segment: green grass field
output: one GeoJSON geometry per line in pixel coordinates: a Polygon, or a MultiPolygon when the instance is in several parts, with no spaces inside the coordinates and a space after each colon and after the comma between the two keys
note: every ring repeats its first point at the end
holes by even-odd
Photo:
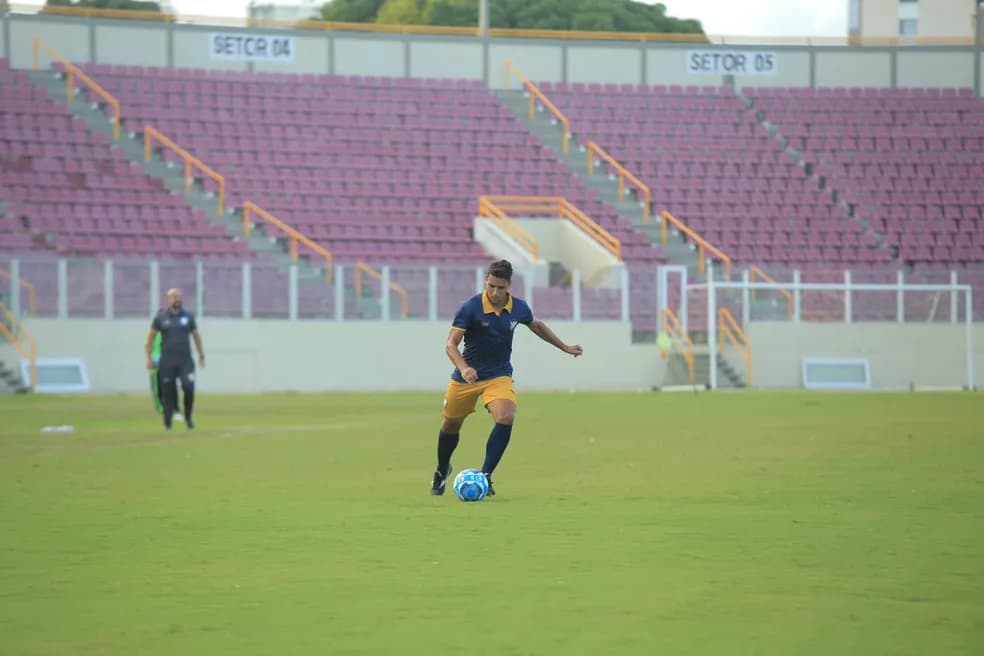
{"type": "MultiPolygon", "coordinates": [[[[0,655],[95,655],[496,654],[575,654],[980,655],[984,646],[984,394],[523,394],[512,443],[496,476],[497,496],[476,505],[428,495],[441,404],[436,394],[201,396],[196,431],[163,431],[147,397],[0,397],[0,655]],[[40,434],[43,424],[74,424],[75,434],[40,434]]],[[[466,423],[454,468],[480,466],[490,419],[482,411],[466,423]]]]}

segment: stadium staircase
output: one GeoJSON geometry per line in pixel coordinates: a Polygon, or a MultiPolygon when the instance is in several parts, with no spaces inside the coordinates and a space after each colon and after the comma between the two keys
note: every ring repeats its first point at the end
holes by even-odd
{"type": "MultiPolygon", "coordinates": [[[[226,207],[220,212],[216,191],[207,187],[205,177],[196,177],[191,189],[186,189],[183,166],[166,160],[160,148],[152,148],[150,160],[145,159],[144,126],[126,125],[125,116],[122,122],[119,139],[114,141],[114,125],[100,99],[92,97],[85,87],[76,88],[76,96],[68,104],[64,74],[52,69],[26,72],[33,83],[44,90],[53,101],[68,105],[69,111],[82,119],[90,130],[102,134],[130,160],[141,165],[150,177],[160,181],[171,193],[182,196],[190,207],[201,211],[210,223],[222,226],[230,239],[243,242],[263,261],[271,262],[285,278],[294,260],[290,254],[290,239],[269,234],[268,223],[258,219],[251,220],[250,236],[244,236],[243,207],[226,207]]],[[[312,253],[306,253],[302,245],[297,256],[298,296],[328,303],[325,287],[331,279],[323,259],[312,253]]],[[[352,276],[347,276],[343,290],[346,316],[354,315],[364,318],[378,318],[382,316],[382,304],[371,284],[355,286],[352,276]]]]}
{"type": "MultiPolygon", "coordinates": [[[[220,214],[215,192],[206,189],[202,180],[198,178],[191,189],[186,191],[183,169],[168,162],[155,149],[150,160],[146,162],[142,126],[126,126],[124,120],[119,141],[114,142],[131,161],[140,163],[149,175],[161,181],[172,193],[183,194],[187,202],[191,207],[202,211],[211,223],[222,225],[232,239],[245,240],[254,253],[267,257],[285,271],[292,261],[284,244],[266,236],[262,225],[256,225],[249,236],[245,238],[241,208],[228,208],[220,214]]],[[[90,129],[103,134],[113,142],[113,125],[98,102],[92,100],[85,89],[77,89],[77,94],[69,105],[70,111],[82,118],[90,129]]],[[[49,70],[28,72],[32,81],[46,91],[54,101],[66,104],[66,88],[63,78],[49,70]]],[[[302,257],[298,259],[299,271],[299,283],[310,282],[324,283],[324,270],[302,257]]]]}
{"type": "Polygon", "coordinates": [[[22,358],[20,350],[24,346],[11,343],[10,338],[17,340],[16,332],[18,327],[14,322],[10,320],[3,305],[0,303],[0,322],[4,322],[0,328],[0,394],[8,394],[12,393],[21,394],[29,392],[31,388],[26,385],[21,375],[19,364],[22,358]]]}
{"type": "MultiPolygon", "coordinates": [[[[602,200],[616,208],[619,214],[629,220],[636,230],[644,234],[651,243],[658,244],[661,240],[661,227],[655,217],[648,222],[644,220],[642,203],[630,193],[624,198],[618,197],[618,183],[613,176],[589,173],[586,146],[572,137],[567,154],[563,150],[563,130],[548,112],[538,111],[532,121],[529,117],[529,96],[524,90],[498,90],[497,94],[503,104],[511,110],[550,151],[589,187],[597,191],[602,200]]],[[[673,262],[687,266],[693,276],[698,276],[699,262],[696,250],[681,239],[671,239],[661,247],[666,257],[673,262]]]]}
{"type": "MultiPolygon", "coordinates": [[[[681,387],[690,386],[689,369],[685,356],[675,351],[667,356],[667,363],[662,387],[681,387]]],[[[717,359],[718,370],[717,383],[717,389],[742,389],[747,388],[743,371],[723,355],[718,354],[717,359]]],[[[703,388],[709,386],[710,376],[710,353],[706,344],[695,345],[694,352],[694,379],[696,387],[703,388]]]]}
{"type": "Polygon", "coordinates": [[[23,381],[17,365],[18,359],[12,356],[8,357],[6,353],[7,347],[5,345],[0,348],[0,394],[24,394],[30,391],[29,387],[25,385],[23,381]]]}

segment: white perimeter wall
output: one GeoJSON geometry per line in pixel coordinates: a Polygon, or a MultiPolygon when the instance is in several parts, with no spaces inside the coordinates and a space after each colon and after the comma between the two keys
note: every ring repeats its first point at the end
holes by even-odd
{"type": "MultiPolygon", "coordinates": [[[[966,382],[966,333],[963,324],[946,324],[940,325],[883,323],[841,324],[797,324],[778,322],[754,322],[748,327],[747,334],[752,346],[753,383],[755,387],[780,388],[801,388],[801,360],[806,357],[849,358],[868,357],[873,388],[906,388],[911,382],[918,386],[960,386],[966,382]]],[[[976,386],[984,388],[984,326],[977,324],[973,334],[976,386]]]]}
{"type": "MultiPolygon", "coordinates": [[[[207,319],[199,323],[208,362],[198,378],[201,390],[231,392],[343,390],[431,390],[442,393],[453,368],[443,352],[450,322],[405,322],[401,323],[252,321],[207,319]]],[[[563,340],[584,345],[586,355],[576,360],[537,338],[525,326],[516,329],[513,358],[517,391],[530,390],[648,389],[663,377],[663,361],[654,345],[631,345],[629,325],[616,322],[552,322],[548,323],[563,340]]],[[[150,320],[75,320],[33,319],[26,324],[37,339],[41,357],[79,357],[85,359],[93,392],[129,392],[146,390],[148,384],[143,347],[149,328],[150,320]]]]}
{"type": "MultiPolygon", "coordinates": [[[[205,319],[199,325],[209,361],[198,379],[202,390],[220,392],[351,390],[443,390],[452,368],[443,351],[450,324],[443,322],[297,322],[266,320],[205,319]]],[[[754,384],[755,388],[800,388],[802,357],[869,358],[875,388],[906,388],[911,381],[918,386],[961,386],[966,379],[963,325],[869,323],[863,324],[799,324],[756,321],[746,331],[752,344],[754,384]]],[[[566,341],[584,346],[586,355],[575,360],[535,337],[524,326],[516,329],[513,358],[517,390],[640,390],[665,385],[666,366],[654,344],[631,344],[630,325],[617,322],[581,322],[549,321],[549,325],[566,341]]],[[[147,388],[143,348],[150,320],[30,319],[26,325],[38,340],[41,357],[78,357],[85,360],[94,392],[141,392],[147,388]]],[[[984,325],[976,325],[974,337],[977,387],[984,387],[984,325]]],[[[9,348],[0,354],[10,361],[14,356],[9,348]]]]}
{"type": "MultiPolygon", "coordinates": [[[[268,30],[112,20],[85,20],[66,17],[13,14],[5,20],[10,30],[9,43],[0,43],[0,54],[8,48],[13,68],[29,68],[32,64],[32,39],[39,35],[74,62],[122,63],[164,66],[374,76],[486,79],[490,88],[502,88],[505,60],[512,60],[531,80],[606,83],[719,85],[727,81],[720,75],[693,75],[687,70],[687,51],[694,49],[775,52],[777,71],[774,76],[736,76],[736,86],[808,86],[812,83],[818,86],[974,86],[974,49],[970,46],[934,47],[744,46],[709,44],[663,43],[493,38],[485,42],[473,37],[327,32],[308,30],[268,30]],[[291,62],[256,62],[213,60],[209,52],[209,34],[218,31],[230,33],[258,33],[288,35],[294,39],[295,56],[291,62]]],[[[897,13],[886,24],[897,31],[897,13]]],[[[42,56],[41,65],[50,66],[49,58],[42,56]]],[[[516,89],[518,81],[513,77],[510,84],[516,89]]]]}

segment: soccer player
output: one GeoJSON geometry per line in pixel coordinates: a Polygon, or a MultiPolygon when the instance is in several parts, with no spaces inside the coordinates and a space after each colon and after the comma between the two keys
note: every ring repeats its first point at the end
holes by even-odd
{"type": "Polygon", "coordinates": [[[474,411],[479,396],[495,422],[487,442],[485,459],[482,469],[489,483],[489,495],[495,495],[491,477],[502,457],[510,440],[516,408],[516,398],[513,386],[511,358],[513,332],[520,323],[526,325],[535,335],[566,353],[578,358],[583,352],[581,345],[567,345],[542,321],[535,319],[528,304],[509,293],[513,266],[506,259],[490,263],[485,280],[485,290],[464,302],[453,320],[444,350],[455,367],[444,398],[443,422],[439,433],[437,450],[438,462],[432,481],[431,495],[443,495],[451,470],[451,457],[459,441],[459,431],[467,416],[474,411]],[[459,348],[464,339],[464,354],[459,348]]]}
{"type": "Polygon", "coordinates": [[[204,368],[205,358],[201,338],[193,315],[182,308],[182,292],[177,288],[167,291],[167,307],[160,310],[154,318],[145,345],[148,371],[156,368],[152,356],[154,341],[158,333],[162,336],[160,361],[158,367],[158,375],[163,394],[163,417],[165,429],[170,429],[177,404],[177,384],[179,380],[183,391],[184,421],[189,430],[194,428],[192,414],[194,399],[195,365],[192,357],[189,337],[194,341],[198,356],[199,365],[204,368]]]}

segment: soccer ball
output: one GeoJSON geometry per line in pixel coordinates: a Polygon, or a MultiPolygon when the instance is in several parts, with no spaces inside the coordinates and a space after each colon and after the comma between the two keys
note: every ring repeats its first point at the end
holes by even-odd
{"type": "Polygon", "coordinates": [[[463,470],[457,475],[454,481],[453,488],[455,494],[459,500],[467,502],[481,501],[485,498],[488,492],[488,482],[486,476],[478,469],[471,468],[463,470]]]}

